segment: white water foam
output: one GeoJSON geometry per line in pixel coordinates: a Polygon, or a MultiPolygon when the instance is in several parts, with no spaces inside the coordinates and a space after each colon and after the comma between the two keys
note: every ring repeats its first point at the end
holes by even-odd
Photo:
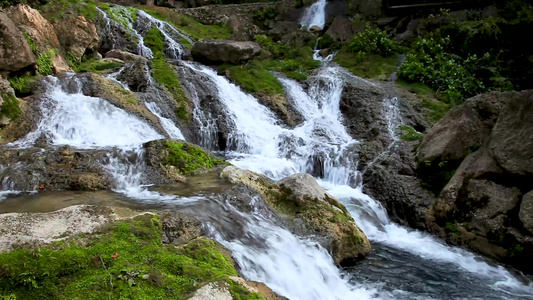
{"type": "Polygon", "coordinates": [[[173,138],[178,139],[185,140],[185,138],[181,131],[174,123],[171,119],[166,118],[162,116],[162,112],[155,102],[146,102],[145,104],[148,109],[159,119],[160,123],[172,139],[173,138]]]}
{"type": "Polygon", "coordinates": [[[304,14],[300,22],[301,25],[308,29],[314,26],[318,26],[319,28],[323,29],[325,24],[325,16],[326,12],[325,9],[327,4],[327,0],[319,0],[313,4],[305,10],[304,14]]]}

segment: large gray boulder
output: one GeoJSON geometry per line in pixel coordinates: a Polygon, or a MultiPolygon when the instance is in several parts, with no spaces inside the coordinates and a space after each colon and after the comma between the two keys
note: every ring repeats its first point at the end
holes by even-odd
{"type": "Polygon", "coordinates": [[[0,72],[6,72],[17,71],[36,63],[36,59],[27,41],[16,25],[4,12],[0,11],[0,72]]]}
{"type": "Polygon", "coordinates": [[[341,43],[349,41],[353,38],[354,32],[352,28],[352,22],[347,18],[343,16],[336,16],[326,32],[326,34],[330,35],[332,39],[336,42],[340,42],[341,43]]]}
{"type": "Polygon", "coordinates": [[[192,49],[192,55],[194,59],[201,62],[210,64],[229,63],[238,64],[249,60],[260,54],[261,48],[256,42],[246,42],[229,40],[215,39],[205,39],[197,42],[192,49]]]}
{"type": "Polygon", "coordinates": [[[520,207],[519,216],[520,220],[523,224],[526,229],[530,232],[533,233],[533,190],[525,194],[522,198],[522,202],[520,207]]]}

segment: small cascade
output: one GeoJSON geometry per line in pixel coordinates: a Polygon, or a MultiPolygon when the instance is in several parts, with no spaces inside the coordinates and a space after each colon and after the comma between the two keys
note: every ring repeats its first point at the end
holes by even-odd
{"type": "Polygon", "coordinates": [[[107,75],[106,77],[117,83],[121,85],[122,88],[128,91],[130,91],[130,89],[128,85],[124,83],[117,79],[118,76],[124,71],[125,67],[125,65],[118,70],[114,72],[107,75]]]}
{"type": "Polygon", "coordinates": [[[162,116],[163,112],[161,110],[157,105],[155,102],[145,102],[146,107],[159,119],[160,123],[165,130],[169,135],[172,138],[178,139],[185,140],[185,138],[182,133],[180,129],[176,127],[176,126],[172,120],[164,117],[162,116]]]}
{"type": "Polygon", "coordinates": [[[301,19],[300,24],[304,27],[308,29],[314,26],[317,26],[322,29],[324,28],[326,16],[326,11],[325,9],[327,4],[327,0],[319,0],[313,4],[305,10],[304,14],[301,19]]]}
{"type": "Polygon", "coordinates": [[[380,160],[388,156],[397,143],[400,139],[400,136],[398,134],[398,129],[402,122],[401,115],[399,109],[399,98],[395,97],[388,97],[383,100],[382,109],[382,113],[385,119],[389,136],[391,140],[387,148],[372,160],[361,173],[363,174],[373,165],[380,160]]]}
{"type": "Polygon", "coordinates": [[[103,41],[108,37],[111,39],[110,43],[110,47],[112,50],[115,46],[116,42],[115,37],[113,33],[113,29],[112,26],[117,24],[108,17],[107,13],[102,10],[98,7],[96,7],[96,10],[101,14],[105,24],[100,33],[100,35],[103,41]]]}
{"type": "Polygon", "coordinates": [[[153,140],[164,138],[143,121],[121,109],[114,106],[102,99],[83,95],[77,86],[77,93],[67,93],[61,85],[79,85],[78,79],[72,76],[63,82],[56,77],[48,77],[48,90],[41,100],[42,119],[35,130],[22,139],[11,144],[20,147],[31,147],[42,135],[53,145],[69,145],[79,148],[87,148],[134,145],[153,140]]]}
{"type": "Polygon", "coordinates": [[[193,46],[194,42],[190,38],[183,34],[173,26],[167,22],[159,20],[150,15],[142,10],[138,10],[138,25],[142,27],[146,31],[150,28],[155,27],[159,29],[165,38],[167,48],[165,54],[170,58],[177,59],[181,59],[184,53],[184,50],[182,46],[177,40],[184,39],[193,46]]]}

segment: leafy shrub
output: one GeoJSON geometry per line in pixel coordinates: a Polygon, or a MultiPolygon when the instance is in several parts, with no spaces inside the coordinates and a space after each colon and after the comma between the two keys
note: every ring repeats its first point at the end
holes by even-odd
{"type": "Polygon", "coordinates": [[[449,37],[445,38],[420,38],[415,41],[413,48],[408,54],[406,60],[400,68],[398,74],[402,78],[411,82],[421,82],[436,90],[439,95],[447,102],[462,103],[465,98],[472,96],[478,93],[486,91],[486,89],[482,82],[473,76],[465,66],[465,62],[468,64],[475,60],[475,58],[471,58],[464,61],[459,56],[446,52],[446,50],[451,42],[449,37]]]}
{"type": "Polygon", "coordinates": [[[37,72],[42,75],[49,75],[53,74],[54,71],[53,66],[53,60],[54,60],[57,53],[57,49],[49,49],[49,50],[45,52],[40,54],[37,58],[37,72]]]}
{"type": "Polygon", "coordinates": [[[389,56],[395,53],[399,48],[398,44],[394,41],[390,39],[388,35],[383,31],[378,28],[374,29],[367,25],[366,29],[362,32],[355,35],[352,41],[348,44],[348,48],[352,53],[363,52],[377,54],[384,56],[389,56]]]}

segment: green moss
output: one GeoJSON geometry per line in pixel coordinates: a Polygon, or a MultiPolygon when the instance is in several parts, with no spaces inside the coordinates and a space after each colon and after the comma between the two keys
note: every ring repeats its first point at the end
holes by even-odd
{"type": "Polygon", "coordinates": [[[107,62],[94,59],[90,60],[89,60],[82,62],[76,70],[78,72],[95,72],[97,73],[104,70],[113,69],[119,67],[123,65],[123,63],[119,62],[107,62]]]}
{"type": "Polygon", "coordinates": [[[400,128],[402,132],[401,138],[406,141],[418,141],[423,139],[424,135],[418,132],[413,128],[410,126],[403,125],[405,126],[400,126],[400,128]]]}
{"type": "Polygon", "coordinates": [[[10,119],[15,120],[19,118],[22,112],[19,106],[19,102],[17,98],[11,93],[4,93],[2,96],[3,103],[0,107],[0,117],[4,116],[10,119]]]}
{"type": "Polygon", "coordinates": [[[33,84],[35,80],[35,76],[27,75],[22,75],[24,76],[13,77],[9,78],[9,81],[14,90],[15,90],[16,94],[21,95],[26,95],[32,92],[32,84],[33,84]]]}
{"type": "Polygon", "coordinates": [[[30,47],[30,48],[34,54],[36,54],[38,50],[38,48],[32,36],[24,32],[23,34],[30,47]]]}
{"type": "Polygon", "coordinates": [[[221,66],[221,70],[229,70],[234,81],[247,91],[251,93],[263,93],[268,95],[283,94],[283,87],[280,81],[266,69],[262,68],[260,64],[254,64],[253,62],[246,65],[233,65],[225,64],[221,66]]]}
{"type": "MultiPolygon", "coordinates": [[[[158,218],[151,215],[144,215],[127,221],[121,221],[89,239],[84,243],[74,240],[36,250],[20,249],[0,254],[0,295],[13,295],[19,299],[187,299],[197,289],[207,282],[222,281],[231,282],[228,276],[237,276],[237,272],[230,261],[225,257],[217,244],[209,239],[202,238],[194,240],[182,247],[161,244],[161,223],[158,218]],[[119,257],[113,258],[116,252],[119,257]]],[[[245,294],[240,287],[231,288],[237,290],[239,295],[245,294]]],[[[243,299],[262,299],[260,298],[239,298],[243,299]]]]}
{"type": "Polygon", "coordinates": [[[286,76],[292,79],[298,80],[299,81],[303,81],[307,80],[308,75],[298,72],[294,71],[290,71],[288,72],[284,72],[286,76]]]}
{"type": "Polygon", "coordinates": [[[229,284],[230,288],[230,292],[234,300],[259,300],[264,299],[261,295],[255,292],[251,292],[249,291],[241,285],[231,280],[227,282],[229,284]]]}
{"type": "Polygon", "coordinates": [[[53,74],[54,70],[53,67],[53,60],[54,60],[57,53],[57,49],[48,49],[47,51],[40,54],[37,58],[37,72],[42,75],[49,75],[53,74]]]}
{"type": "Polygon", "coordinates": [[[70,14],[67,12],[72,12],[78,15],[83,15],[86,19],[91,20],[95,18],[99,14],[96,8],[97,6],[95,1],[91,0],[53,0],[40,7],[40,12],[50,21],[55,21],[61,19],[70,14]]]}
{"type": "Polygon", "coordinates": [[[402,87],[419,96],[421,100],[420,104],[421,108],[424,112],[426,121],[431,124],[434,124],[438,121],[448,112],[451,107],[451,105],[447,103],[440,101],[435,98],[435,91],[426,85],[422,83],[414,82],[416,83],[411,83],[401,79],[397,79],[397,84],[402,87]]]}
{"type": "Polygon", "coordinates": [[[205,152],[202,148],[185,143],[169,141],[165,143],[165,147],[168,152],[168,154],[164,161],[165,164],[177,167],[182,174],[187,175],[193,174],[199,170],[213,169],[215,166],[227,164],[223,160],[219,159],[213,155],[205,152]]]}
{"type": "Polygon", "coordinates": [[[153,77],[156,82],[166,88],[177,102],[177,115],[180,119],[188,121],[190,118],[190,112],[189,101],[181,84],[177,73],[173,66],[167,62],[164,53],[164,37],[158,28],[152,28],[147,33],[145,37],[145,44],[152,50],[154,57],[150,62],[151,71],[153,77]]]}
{"type": "Polygon", "coordinates": [[[455,224],[450,222],[446,222],[445,227],[444,226],[445,231],[449,234],[457,234],[459,233],[457,229],[455,224]]]}
{"type": "Polygon", "coordinates": [[[361,77],[369,79],[382,80],[382,81],[387,80],[394,71],[396,67],[397,58],[395,54],[386,58],[376,54],[358,53],[352,53],[343,49],[335,56],[334,61],[354,74],[361,77]]]}
{"type": "Polygon", "coordinates": [[[172,10],[161,7],[149,7],[152,9],[142,9],[147,13],[160,20],[168,22],[181,31],[197,40],[210,38],[213,39],[227,39],[231,38],[232,33],[230,29],[223,24],[211,25],[205,25],[188,16],[180,14],[172,10]]]}

